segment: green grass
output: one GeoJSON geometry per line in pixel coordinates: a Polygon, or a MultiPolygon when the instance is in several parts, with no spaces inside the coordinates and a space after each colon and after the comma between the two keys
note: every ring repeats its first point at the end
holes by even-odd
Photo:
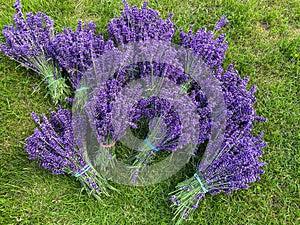
{"type": "MultiPolygon", "coordinates": [[[[220,194],[213,196],[207,195],[195,213],[185,224],[210,224],[214,225],[233,224],[300,224],[299,208],[300,198],[299,193],[300,105],[300,46],[300,2],[295,0],[261,1],[212,1],[150,0],[149,6],[161,12],[161,16],[165,18],[173,11],[175,23],[187,30],[190,24],[194,24],[195,31],[198,27],[212,28],[216,20],[226,13],[230,22],[223,31],[226,32],[229,45],[225,64],[233,63],[242,77],[250,75],[251,83],[258,86],[256,110],[260,116],[268,117],[268,122],[256,124],[254,133],[265,131],[264,140],[269,143],[261,160],[268,163],[260,182],[253,183],[248,190],[241,190],[230,195],[220,194]]],[[[0,116],[1,120],[0,135],[0,224],[137,224],[171,224],[172,215],[168,193],[173,190],[176,184],[184,179],[183,173],[160,184],[151,187],[137,188],[119,185],[120,193],[112,193],[112,197],[103,197],[103,202],[98,202],[84,193],[80,194],[80,185],[75,179],[65,176],[55,176],[38,166],[37,161],[30,161],[24,149],[24,139],[32,134],[35,125],[30,117],[30,112],[47,113],[49,108],[54,108],[49,98],[44,98],[45,93],[43,87],[40,92],[32,94],[32,86],[36,86],[40,82],[33,72],[27,71],[0,54],[0,116]]],[[[43,11],[54,19],[57,31],[67,26],[75,28],[78,19],[95,21],[99,32],[105,33],[108,21],[122,9],[121,0],[27,0],[23,0],[24,11],[43,11]]],[[[0,0],[0,25],[1,29],[12,21],[14,0],[0,0]]],[[[131,4],[141,5],[141,0],[129,0],[131,4]]]]}

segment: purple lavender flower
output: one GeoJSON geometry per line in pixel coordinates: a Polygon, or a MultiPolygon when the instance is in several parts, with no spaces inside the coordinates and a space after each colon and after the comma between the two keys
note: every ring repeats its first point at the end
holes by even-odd
{"type": "Polygon", "coordinates": [[[193,52],[206,62],[207,66],[213,69],[220,66],[224,60],[226,51],[229,45],[225,41],[225,34],[222,34],[216,38],[215,37],[214,33],[205,29],[199,28],[195,34],[190,30],[187,34],[181,29],[180,35],[181,45],[187,48],[192,49],[193,52]]]}
{"type": "Polygon", "coordinates": [[[99,198],[100,193],[108,194],[106,189],[114,189],[101,175],[97,173],[91,165],[85,161],[83,151],[78,148],[78,144],[74,136],[72,125],[72,120],[70,111],[64,109],[59,106],[58,111],[59,112],[51,111],[49,120],[45,115],[41,115],[42,120],[34,113],[32,113],[32,117],[39,126],[40,127],[35,129],[33,135],[26,139],[26,144],[25,149],[29,155],[29,159],[37,159],[40,166],[50,171],[54,174],[67,174],[77,177],[88,193],[92,192],[95,197],[99,198]]]}
{"type": "Polygon", "coordinates": [[[226,21],[226,15],[223,15],[221,19],[217,21],[215,26],[214,29],[215,30],[217,31],[222,29],[222,27],[226,25],[228,21],[227,19],[226,21]]]}
{"type": "Polygon", "coordinates": [[[85,23],[78,21],[78,25],[75,32],[69,28],[65,28],[63,32],[56,34],[50,44],[47,48],[49,54],[56,62],[57,60],[58,65],[68,73],[74,89],[78,88],[83,74],[93,63],[102,53],[112,48],[113,44],[111,41],[105,42],[103,36],[100,34],[96,35],[95,32],[96,26],[93,22],[85,23]]]}
{"type": "Polygon", "coordinates": [[[160,18],[158,12],[150,8],[147,8],[147,1],[144,1],[143,7],[140,9],[135,6],[130,7],[126,1],[127,0],[123,0],[124,10],[121,14],[120,18],[117,17],[110,21],[107,31],[113,41],[118,45],[126,44],[130,42],[143,41],[150,39],[167,41],[171,41],[174,35],[175,31],[174,25],[171,21],[172,14],[170,14],[166,21],[160,18]]]}
{"type": "Polygon", "coordinates": [[[179,203],[178,202],[178,201],[174,195],[171,196],[171,200],[177,207],[179,203]]]}
{"type": "Polygon", "coordinates": [[[189,213],[189,211],[185,211],[185,212],[182,216],[183,219],[186,219],[188,217],[189,213]]]}

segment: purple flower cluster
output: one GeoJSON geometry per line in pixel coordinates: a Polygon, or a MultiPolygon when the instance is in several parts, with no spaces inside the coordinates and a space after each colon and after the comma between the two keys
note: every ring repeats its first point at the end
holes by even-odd
{"type": "Polygon", "coordinates": [[[166,99],[160,97],[154,96],[149,96],[151,97],[140,99],[130,112],[129,117],[132,124],[134,128],[138,129],[137,122],[144,118],[150,118],[149,127],[145,141],[140,143],[138,147],[139,152],[136,157],[136,159],[133,163],[133,167],[136,169],[130,182],[134,183],[138,177],[140,171],[148,165],[153,159],[158,151],[165,151],[167,152],[176,150],[176,147],[178,147],[178,139],[182,134],[182,130],[181,119],[178,114],[174,109],[173,105],[166,99]]]}
{"type": "Polygon", "coordinates": [[[71,116],[69,111],[61,108],[59,108],[58,112],[52,111],[51,112],[50,120],[44,115],[41,116],[42,120],[34,113],[32,113],[32,117],[37,124],[38,124],[40,129],[35,128],[34,133],[32,136],[26,139],[26,146],[25,148],[29,155],[30,159],[34,159],[37,158],[41,166],[48,170],[52,171],[55,174],[64,174],[70,171],[74,171],[74,173],[82,167],[86,165],[82,157],[82,152],[75,150],[77,146],[74,139],[71,122],[71,116]]]}
{"type": "Polygon", "coordinates": [[[105,42],[103,36],[100,34],[96,35],[95,32],[96,26],[93,22],[85,23],[79,20],[77,28],[75,32],[70,28],[65,28],[63,32],[56,34],[47,49],[50,56],[58,63],[59,67],[65,70],[69,75],[69,79],[71,80],[73,89],[78,88],[81,78],[83,74],[103,52],[112,48],[113,44],[111,41],[105,42]]]}
{"type": "Polygon", "coordinates": [[[29,155],[29,159],[38,159],[40,166],[50,171],[54,174],[68,174],[77,177],[87,192],[92,192],[93,195],[98,198],[100,193],[105,193],[107,195],[106,188],[110,187],[105,179],[100,176],[90,164],[88,164],[83,155],[83,151],[78,148],[78,144],[75,140],[72,125],[72,120],[70,111],[64,109],[59,106],[58,111],[51,111],[49,120],[45,115],[41,115],[41,118],[34,113],[32,113],[32,117],[39,127],[40,128],[35,128],[33,135],[26,139],[26,144],[25,149],[29,155]]]}
{"type": "Polygon", "coordinates": [[[221,19],[218,21],[217,22],[214,28],[214,30],[219,31],[217,30],[221,30],[223,26],[227,24],[228,20],[226,20],[226,15],[223,15],[221,19]]]}
{"type": "Polygon", "coordinates": [[[0,44],[0,51],[10,58],[19,62],[23,66],[31,69],[39,74],[48,84],[47,89],[55,104],[59,102],[64,102],[66,97],[71,93],[65,79],[61,73],[61,69],[55,66],[55,62],[49,55],[48,49],[53,39],[54,35],[53,21],[45,14],[40,12],[36,13],[35,15],[31,12],[24,16],[21,10],[21,5],[20,0],[16,0],[14,7],[16,11],[16,15],[14,17],[14,21],[15,25],[5,26],[3,32],[6,42],[0,44]]]}
{"type": "MultiPolygon", "coordinates": [[[[259,176],[264,172],[261,168],[265,163],[259,161],[259,156],[263,154],[262,148],[267,145],[262,140],[263,132],[257,138],[251,134],[255,121],[260,121],[265,122],[265,118],[257,116],[253,106],[256,100],[254,96],[257,87],[252,87],[249,91],[246,89],[249,78],[242,79],[234,69],[231,64],[224,73],[221,66],[215,71],[215,77],[221,82],[226,108],[227,120],[224,138],[221,148],[215,150],[217,153],[215,158],[209,166],[203,168],[203,164],[198,164],[196,174],[201,177],[201,184],[193,177],[177,185],[177,190],[172,195],[171,200],[177,208],[176,213],[180,214],[179,223],[197,208],[199,200],[204,197],[206,192],[214,194],[225,191],[228,195],[231,191],[249,187],[249,183],[259,180],[259,176]],[[186,198],[187,194],[191,197],[186,198]]],[[[198,98],[198,103],[205,103],[204,98],[198,98]]],[[[210,123],[202,123],[207,125],[210,123]]]]}
{"type": "MultiPolygon", "coordinates": [[[[193,52],[206,62],[207,66],[213,68],[221,66],[223,61],[225,57],[225,53],[228,48],[228,44],[225,41],[225,34],[219,35],[221,36],[215,37],[214,33],[210,31],[205,29],[199,28],[195,34],[190,30],[187,34],[181,29],[180,36],[180,45],[193,50],[193,52]]],[[[217,23],[215,29],[221,29],[227,22],[224,15],[217,23]]]]}
{"type": "Polygon", "coordinates": [[[214,194],[224,191],[229,194],[234,190],[236,190],[249,187],[249,183],[259,180],[259,176],[265,172],[260,168],[266,164],[263,162],[259,162],[259,156],[263,154],[262,148],[266,146],[266,143],[261,140],[264,133],[261,133],[257,138],[248,132],[247,134],[243,134],[236,138],[231,144],[226,142],[222,147],[222,155],[218,158],[204,171],[201,171],[199,167],[195,174],[200,176],[200,182],[194,177],[188,179],[178,184],[176,191],[172,193],[171,200],[176,208],[176,215],[178,212],[181,216],[178,220],[178,224],[197,208],[200,200],[204,197],[207,192],[214,194]]]}
{"type": "Polygon", "coordinates": [[[147,1],[144,1],[143,7],[140,9],[135,6],[130,7],[126,1],[127,0],[123,0],[124,6],[124,10],[121,14],[120,18],[117,17],[109,22],[107,31],[113,41],[118,45],[126,44],[130,42],[143,41],[151,39],[167,41],[171,41],[174,35],[175,31],[174,25],[171,21],[172,14],[170,14],[167,20],[164,20],[159,17],[159,13],[151,8],[147,8],[147,1]]]}
{"type": "Polygon", "coordinates": [[[15,25],[12,24],[4,27],[2,33],[5,37],[6,43],[1,43],[0,48],[3,53],[11,58],[20,62],[25,66],[39,72],[44,72],[40,70],[43,66],[42,63],[47,61],[47,55],[46,50],[50,43],[53,37],[54,33],[53,27],[54,23],[46,14],[39,12],[34,15],[33,13],[28,13],[25,18],[21,10],[20,0],[17,0],[14,6],[16,13],[14,16],[14,21],[15,25]]]}

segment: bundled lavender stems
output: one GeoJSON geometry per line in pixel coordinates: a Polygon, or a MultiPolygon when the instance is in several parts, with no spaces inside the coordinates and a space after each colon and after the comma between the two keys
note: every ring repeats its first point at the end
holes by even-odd
{"type": "Polygon", "coordinates": [[[39,74],[43,80],[47,82],[48,91],[55,104],[59,102],[64,102],[66,97],[70,95],[70,89],[66,83],[66,79],[61,75],[61,68],[57,67],[53,59],[49,57],[47,50],[54,37],[54,23],[46,14],[39,12],[35,14],[31,13],[26,14],[26,16],[22,13],[20,0],[17,0],[14,6],[16,13],[14,16],[15,25],[12,24],[4,27],[3,34],[7,43],[0,44],[0,51],[25,67],[31,69],[39,74]]]}
{"type": "MultiPolygon", "coordinates": [[[[174,219],[178,219],[176,224],[179,224],[191,214],[198,206],[201,199],[208,193],[215,194],[224,191],[228,194],[235,190],[249,187],[249,183],[259,180],[259,175],[265,172],[261,168],[265,163],[259,161],[259,156],[263,154],[262,148],[266,146],[266,143],[262,141],[263,132],[258,137],[254,137],[251,133],[255,121],[265,121],[265,118],[257,116],[253,106],[256,100],[253,95],[257,87],[253,87],[249,92],[246,88],[249,78],[242,79],[233,68],[231,64],[223,74],[222,63],[227,46],[219,43],[224,41],[224,34],[214,40],[208,42],[210,46],[208,51],[198,51],[203,48],[201,44],[206,37],[214,37],[211,32],[199,29],[196,34],[192,34],[191,30],[188,34],[181,33],[182,44],[194,50],[194,54],[200,54],[204,59],[209,67],[216,68],[215,72],[215,76],[221,83],[227,111],[227,122],[224,141],[222,145],[219,149],[215,149],[217,154],[213,161],[207,166],[204,160],[201,161],[196,170],[194,176],[178,184],[175,191],[171,193],[171,200],[175,209],[175,215],[174,219]]],[[[215,30],[219,30],[226,22],[224,15],[216,24],[215,30]]]]}
{"type": "Polygon", "coordinates": [[[147,118],[151,119],[149,125],[149,130],[146,137],[145,136],[144,142],[140,143],[137,150],[139,151],[134,162],[132,166],[135,170],[134,174],[132,178],[131,182],[134,183],[138,176],[139,172],[143,167],[147,166],[155,156],[158,151],[166,151],[166,152],[174,150],[176,144],[176,140],[181,132],[181,122],[179,117],[177,113],[172,109],[172,105],[165,99],[160,98],[156,96],[150,96],[149,98],[140,100],[131,112],[130,119],[131,123],[135,125],[134,127],[138,128],[135,124],[142,118],[147,118]]]}
{"type": "Polygon", "coordinates": [[[100,175],[86,159],[84,155],[84,151],[80,148],[81,144],[75,140],[72,125],[72,120],[70,111],[64,109],[59,106],[58,111],[51,111],[49,119],[43,114],[40,119],[35,113],[32,113],[32,117],[39,127],[35,129],[33,135],[26,139],[26,144],[25,148],[31,159],[38,159],[40,166],[50,171],[54,174],[67,174],[76,177],[80,182],[85,190],[90,194],[99,199],[101,193],[108,195],[108,189],[115,190],[108,182],[105,178],[100,175]]]}
{"type": "Polygon", "coordinates": [[[115,152],[116,144],[126,133],[126,131],[132,123],[129,120],[129,112],[141,96],[141,88],[138,84],[135,88],[124,88],[121,93],[115,92],[121,89],[117,87],[121,84],[116,80],[110,80],[106,82],[106,86],[95,91],[92,98],[85,106],[86,111],[93,131],[96,133],[97,147],[94,164],[104,172],[109,168],[114,169],[115,152]]]}
{"type": "Polygon", "coordinates": [[[216,194],[223,190],[228,194],[235,190],[249,187],[249,183],[259,180],[259,175],[265,172],[261,168],[265,163],[259,161],[258,157],[263,154],[262,148],[266,145],[261,139],[262,137],[262,133],[259,137],[255,137],[249,133],[242,135],[231,142],[227,139],[227,143],[223,145],[219,155],[212,164],[203,171],[200,164],[193,177],[190,178],[180,183],[176,187],[177,190],[171,193],[171,200],[175,209],[175,215],[174,219],[177,218],[177,224],[181,224],[182,220],[187,218],[193,211],[197,209],[200,201],[205,195],[207,193],[216,194]]]}

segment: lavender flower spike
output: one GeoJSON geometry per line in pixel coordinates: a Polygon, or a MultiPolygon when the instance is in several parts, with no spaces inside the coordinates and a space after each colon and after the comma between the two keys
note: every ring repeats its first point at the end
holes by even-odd
{"type": "Polygon", "coordinates": [[[227,19],[226,21],[226,15],[223,15],[221,19],[217,21],[215,26],[214,29],[215,30],[217,31],[222,29],[222,27],[226,25],[228,21],[227,19]]]}

